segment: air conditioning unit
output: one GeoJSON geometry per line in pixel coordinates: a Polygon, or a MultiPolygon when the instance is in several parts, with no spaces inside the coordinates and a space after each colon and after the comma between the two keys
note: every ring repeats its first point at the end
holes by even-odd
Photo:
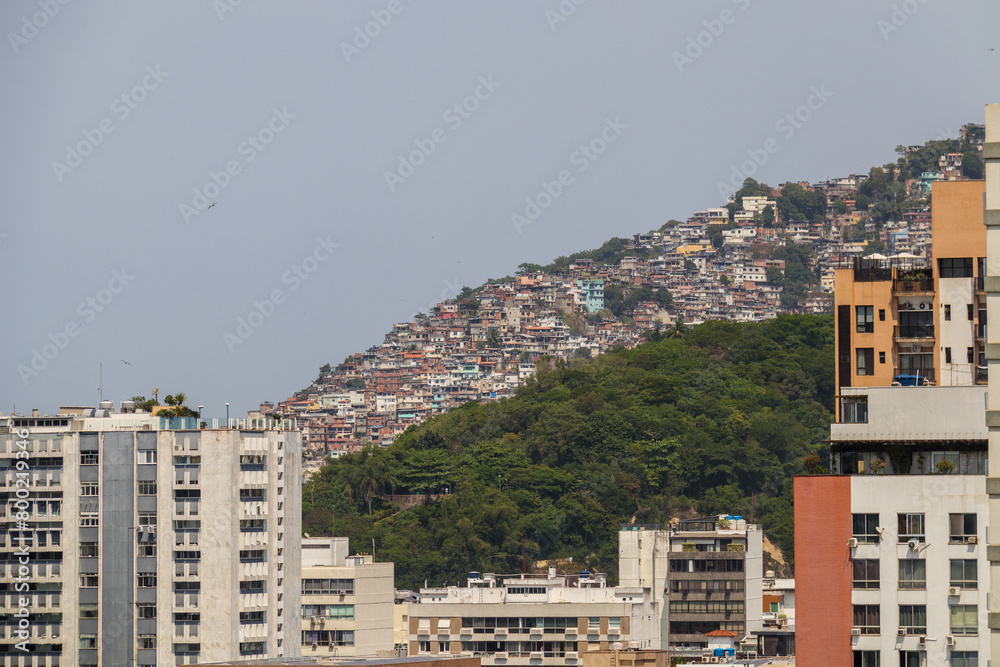
{"type": "Polygon", "coordinates": [[[852,636],[860,636],[861,634],[861,628],[860,628],[854,627],[856,628],[852,628],[851,633],[852,636]]]}
{"type": "Polygon", "coordinates": [[[927,636],[925,635],[921,635],[918,642],[920,646],[926,646],[927,642],[927,636]]]}
{"type": "Polygon", "coordinates": [[[907,633],[906,629],[902,627],[900,627],[897,632],[898,637],[899,636],[905,636],[907,633]]]}
{"type": "Polygon", "coordinates": [[[961,587],[949,587],[948,591],[948,595],[951,596],[959,596],[961,591],[961,587]]]}
{"type": "Polygon", "coordinates": [[[967,541],[968,544],[977,544],[978,540],[978,537],[974,535],[970,536],[968,536],[967,541]]]}
{"type": "Polygon", "coordinates": [[[916,539],[912,539],[907,542],[909,550],[917,550],[919,543],[916,539]]]}
{"type": "Polygon", "coordinates": [[[851,537],[853,538],[850,538],[848,544],[849,548],[857,548],[859,543],[859,539],[851,537]]]}
{"type": "Polygon", "coordinates": [[[318,644],[317,642],[313,642],[311,645],[311,647],[314,651],[315,650],[318,648],[318,644]]]}
{"type": "Polygon", "coordinates": [[[919,305],[919,309],[922,310],[926,310],[928,307],[928,303],[926,302],[921,302],[919,305]]]}
{"type": "Polygon", "coordinates": [[[947,635],[946,638],[946,645],[950,647],[954,647],[956,644],[955,636],[953,635],[947,635]]]}

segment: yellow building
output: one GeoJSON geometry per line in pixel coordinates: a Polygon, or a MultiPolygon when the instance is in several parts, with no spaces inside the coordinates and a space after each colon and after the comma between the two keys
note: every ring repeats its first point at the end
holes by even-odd
{"type": "Polygon", "coordinates": [[[894,381],[948,385],[986,384],[984,335],[986,318],[984,290],[986,231],[983,221],[984,180],[935,182],[932,187],[932,266],[918,266],[908,259],[855,259],[852,267],[836,269],[834,277],[837,358],[836,377],[837,387],[866,386],[888,386],[894,381]]]}

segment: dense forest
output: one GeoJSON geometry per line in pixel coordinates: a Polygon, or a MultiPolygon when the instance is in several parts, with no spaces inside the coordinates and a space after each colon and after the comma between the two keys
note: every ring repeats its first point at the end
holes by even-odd
{"type": "Polygon", "coordinates": [[[623,523],[666,524],[675,516],[723,512],[752,516],[790,560],[793,556],[792,476],[808,468],[815,472],[828,456],[826,441],[833,408],[833,328],[830,316],[785,315],[762,323],[707,322],[696,327],[650,332],[649,341],[631,350],[617,349],[592,360],[540,361],[535,375],[509,399],[491,403],[470,403],[407,430],[388,448],[373,447],[329,462],[303,488],[303,530],[314,535],[349,535],[353,551],[368,552],[374,541],[378,561],[395,561],[398,588],[460,582],[469,571],[520,572],[523,552],[529,568],[539,559],[572,559],[575,567],[605,572],[617,582],[617,531],[623,523]],[[425,500],[404,511],[390,501],[392,495],[425,494],[425,500]]]}

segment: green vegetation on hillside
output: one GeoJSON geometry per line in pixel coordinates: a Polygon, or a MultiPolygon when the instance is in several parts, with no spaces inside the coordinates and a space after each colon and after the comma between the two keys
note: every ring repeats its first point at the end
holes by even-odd
{"type": "Polygon", "coordinates": [[[575,359],[568,363],[540,361],[535,376],[511,398],[495,403],[470,403],[404,432],[390,448],[373,448],[339,458],[316,473],[303,489],[304,530],[314,535],[329,534],[335,509],[336,534],[350,536],[352,549],[366,552],[374,537],[379,561],[395,561],[398,587],[459,582],[470,571],[520,571],[522,546],[528,565],[539,559],[572,557],[578,566],[606,572],[617,581],[617,529],[624,523],[665,523],[679,514],[725,512],[753,516],[790,559],[793,555],[791,476],[801,471],[804,457],[827,459],[825,446],[833,404],[833,328],[830,316],[788,316],[761,323],[709,322],[692,329],[677,327],[634,349],[612,351],[593,360],[575,359]],[[400,512],[384,495],[437,494],[437,499],[400,512]]]}

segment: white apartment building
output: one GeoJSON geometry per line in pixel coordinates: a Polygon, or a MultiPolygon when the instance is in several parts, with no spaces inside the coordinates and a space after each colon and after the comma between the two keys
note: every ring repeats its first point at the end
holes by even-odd
{"type": "Polygon", "coordinates": [[[861,667],[943,665],[967,667],[985,663],[989,652],[986,526],[988,513],[987,470],[986,388],[981,386],[906,387],[841,387],[840,422],[830,427],[834,474],[796,477],[795,488],[797,658],[809,665],[820,658],[838,664],[851,660],[861,667]]]}
{"type": "Polygon", "coordinates": [[[141,667],[298,655],[300,643],[300,434],[280,422],[265,430],[202,429],[197,418],[170,419],[134,413],[128,401],[118,413],[107,400],[98,408],[69,408],[54,416],[10,416],[0,421],[0,508],[6,523],[0,538],[0,604],[4,665],[135,665],[141,667]],[[25,652],[14,645],[26,639],[25,652]]]}
{"type": "Polygon", "coordinates": [[[608,587],[604,574],[583,573],[559,575],[551,567],[547,575],[531,576],[470,573],[466,587],[426,588],[420,590],[420,602],[408,605],[408,652],[409,656],[480,656],[483,665],[581,665],[581,653],[592,650],[607,650],[614,647],[655,648],[659,645],[659,602],[653,599],[650,589],[630,586],[608,587]]]}
{"type": "Polygon", "coordinates": [[[302,657],[333,657],[391,655],[394,645],[394,563],[375,563],[370,554],[348,556],[348,537],[327,538],[302,538],[302,657]]]}

